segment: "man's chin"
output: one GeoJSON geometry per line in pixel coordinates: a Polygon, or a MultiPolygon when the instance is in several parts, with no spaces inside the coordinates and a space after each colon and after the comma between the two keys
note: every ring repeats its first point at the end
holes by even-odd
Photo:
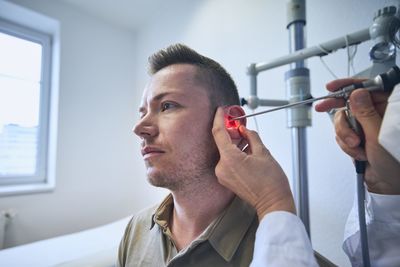
{"type": "Polygon", "coordinates": [[[165,187],[167,183],[166,182],[164,176],[161,175],[161,174],[154,171],[152,171],[148,170],[147,177],[148,182],[152,185],[156,187],[165,187]]]}
{"type": "Polygon", "coordinates": [[[147,179],[149,183],[153,186],[167,189],[172,190],[176,189],[176,183],[175,183],[169,179],[164,176],[156,175],[149,175],[148,173],[147,179]]]}
{"type": "Polygon", "coordinates": [[[164,187],[164,183],[157,179],[156,179],[149,177],[147,179],[149,183],[153,186],[158,187],[164,187]]]}

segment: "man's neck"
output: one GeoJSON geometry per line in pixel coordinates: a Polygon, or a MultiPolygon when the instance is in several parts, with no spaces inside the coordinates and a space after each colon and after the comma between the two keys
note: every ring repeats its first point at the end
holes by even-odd
{"type": "Polygon", "coordinates": [[[215,184],[207,184],[203,186],[199,185],[196,185],[196,190],[189,192],[172,192],[174,204],[173,212],[170,220],[170,227],[173,239],[178,250],[180,250],[186,247],[203,232],[218,215],[230,204],[234,196],[232,192],[221,185],[215,180],[215,184]]]}

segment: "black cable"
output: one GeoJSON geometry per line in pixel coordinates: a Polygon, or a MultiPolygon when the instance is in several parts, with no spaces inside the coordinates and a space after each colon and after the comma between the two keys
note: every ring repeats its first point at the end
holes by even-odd
{"type": "Polygon", "coordinates": [[[370,267],[370,261],[369,252],[368,239],[366,223],[365,208],[365,189],[364,182],[365,172],[367,161],[360,161],[356,160],[355,163],[357,175],[357,192],[358,214],[359,220],[360,236],[361,248],[363,263],[363,267],[370,267]]]}
{"type": "MultiPolygon", "coordinates": [[[[361,250],[363,262],[363,267],[370,267],[370,262],[368,241],[366,224],[365,209],[365,192],[364,181],[367,161],[355,160],[355,166],[357,177],[357,194],[358,214],[360,233],[361,250]]],[[[361,140],[359,147],[364,147],[365,143],[364,134],[361,126],[354,116],[352,114],[350,110],[350,102],[346,100],[346,113],[347,119],[351,127],[360,138],[361,140]]]]}

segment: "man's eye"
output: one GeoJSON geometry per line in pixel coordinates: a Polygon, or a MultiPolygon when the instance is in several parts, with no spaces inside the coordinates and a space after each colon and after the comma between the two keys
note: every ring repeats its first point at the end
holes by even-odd
{"type": "Polygon", "coordinates": [[[166,103],[162,103],[161,110],[161,111],[165,111],[170,109],[176,107],[176,104],[168,102],[164,102],[166,103]]]}

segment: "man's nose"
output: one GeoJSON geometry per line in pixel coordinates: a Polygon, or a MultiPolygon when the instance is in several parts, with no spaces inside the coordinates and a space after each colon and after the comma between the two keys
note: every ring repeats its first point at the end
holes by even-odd
{"type": "Polygon", "coordinates": [[[146,115],[136,123],[133,129],[133,132],[138,136],[143,139],[148,138],[155,137],[158,133],[157,127],[155,121],[154,123],[154,119],[150,118],[150,116],[146,115]]]}

